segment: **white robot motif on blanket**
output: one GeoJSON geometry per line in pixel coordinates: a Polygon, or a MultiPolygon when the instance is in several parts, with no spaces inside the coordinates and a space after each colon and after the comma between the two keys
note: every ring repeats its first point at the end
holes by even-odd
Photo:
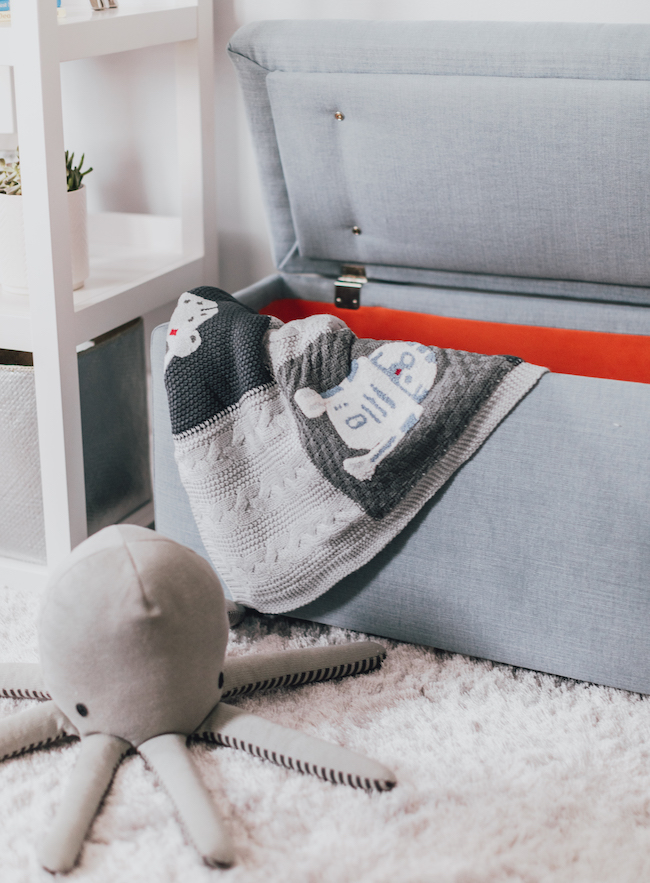
{"type": "Polygon", "coordinates": [[[434,351],[429,347],[414,342],[395,342],[382,345],[370,356],[352,360],[350,373],[340,384],[319,394],[311,388],[303,388],[296,391],[294,398],[307,418],[315,418],[326,412],[332,424],[345,444],[356,450],[367,450],[365,454],[343,460],[343,467],[352,476],[363,481],[371,479],[378,465],[402,440],[423,414],[423,409],[420,403],[433,386],[437,369],[434,351]]]}
{"type": "Polygon", "coordinates": [[[202,342],[198,327],[218,313],[218,305],[212,301],[200,297],[190,292],[186,292],[181,297],[169,325],[167,336],[167,352],[165,358],[165,369],[174,356],[182,358],[186,357],[197,350],[202,342]]]}
{"type": "Polygon", "coordinates": [[[79,545],[52,576],[47,588],[39,625],[41,665],[0,665],[0,695],[47,700],[0,721],[0,759],[7,759],[67,737],[81,737],[81,752],[53,827],[41,845],[41,862],[48,871],[67,872],[75,866],[91,823],[124,755],[136,749],[153,769],[174,802],[188,835],[208,865],[230,866],[235,857],[230,836],[192,760],[187,740],[201,740],[240,749],[297,771],[356,788],[386,790],[395,785],[395,777],[384,765],[337,745],[279,726],[221,701],[260,689],[309,683],[372,670],[379,666],[386,653],[380,644],[363,642],[225,659],[229,618],[221,584],[209,564],[194,552],[150,530],[129,524],[106,528],[79,545]]]}

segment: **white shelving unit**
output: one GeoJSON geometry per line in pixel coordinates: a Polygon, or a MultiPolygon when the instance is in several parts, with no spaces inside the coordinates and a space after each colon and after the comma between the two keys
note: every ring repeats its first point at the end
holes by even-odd
{"type": "Polygon", "coordinates": [[[76,346],[174,300],[183,290],[216,278],[216,219],[214,173],[214,102],[212,0],[148,0],[146,5],[109,11],[75,10],[57,21],[55,0],[20,0],[12,4],[12,24],[0,26],[0,64],[13,66],[22,176],[29,291],[29,300],[0,295],[0,348],[31,351],[34,359],[47,557],[47,567],[0,557],[0,584],[41,587],[49,571],[86,536],[86,516],[76,346]],[[176,44],[177,133],[182,204],[180,217],[108,213],[89,217],[91,276],[82,289],[72,292],[64,155],[60,66],[61,62],[169,43],[176,44]]]}

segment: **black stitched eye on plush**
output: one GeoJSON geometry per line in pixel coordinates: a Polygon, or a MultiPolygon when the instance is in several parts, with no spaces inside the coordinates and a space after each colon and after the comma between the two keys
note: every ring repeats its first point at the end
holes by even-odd
{"type": "Polygon", "coordinates": [[[224,675],[222,671],[219,676],[219,679],[218,684],[220,690],[223,686],[224,682],[224,675]]]}
{"type": "Polygon", "coordinates": [[[87,707],[83,704],[80,703],[76,705],[76,710],[79,714],[80,716],[85,717],[88,715],[88,711],[87,707]]]}

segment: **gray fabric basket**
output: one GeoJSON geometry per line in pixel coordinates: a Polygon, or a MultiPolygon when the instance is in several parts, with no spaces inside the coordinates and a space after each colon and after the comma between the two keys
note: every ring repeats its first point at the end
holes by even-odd
{"type": "MultiPolygon", "coordinates": [[[[96,340],[90,348],[81,351],[78,356],[88,531],[93,533],[105,526],[122,520],[152,500],[150,471],[143,322],[139,319],[96,340]]],[[[0,555],[37,563],[46,563],[34,377],[30,354],[0,351],[0,555]]]]}

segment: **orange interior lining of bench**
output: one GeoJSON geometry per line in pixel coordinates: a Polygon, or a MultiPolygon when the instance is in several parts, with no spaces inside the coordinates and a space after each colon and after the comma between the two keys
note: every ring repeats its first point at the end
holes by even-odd
{"type": "Polygon", "coordinates": [[[528,362],[546,367],[555,372],[603,378],[650,383],[650,337],[646,336],[518,325],[445,317],[364,305],[357,310],[339,310],[332,304],[292,299],[275,300],[260,312],[286,322],[319,313],[338,315],[359,338],[415,341],[428,345],[488,354],[506,354],[518,356],[528,362]]]}

